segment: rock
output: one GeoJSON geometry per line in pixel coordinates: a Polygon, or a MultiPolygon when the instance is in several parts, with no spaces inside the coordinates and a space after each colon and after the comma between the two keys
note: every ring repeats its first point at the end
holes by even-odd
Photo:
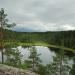
{"type": "Polygon", "coordinates": [[[0,75],[39,75],[29,70],[25,70],[17,68],[16,68],[9,66],[1,64],[0,65],[0,75]]]}

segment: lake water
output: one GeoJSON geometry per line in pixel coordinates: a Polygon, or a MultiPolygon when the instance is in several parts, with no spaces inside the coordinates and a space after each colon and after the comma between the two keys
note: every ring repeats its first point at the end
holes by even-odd
{"type": "MultiPolygon", "coordinates": [[[[45,64],[43,65],[51,63],[53,60],[53,56],[56,56],[56,53],[54,51],[50,50],[50,48],[42,46],[35,46],[36,49],[38,54],[42,54],[39,56],[42,61],[42,64],[45,64]]],[[[18,48],[22,55],[23,55],[22,60],[24,60],[28,59],[28,58],[30,54],[29,47],[25,47],[25,48],[21,46],[16,47],[18,48]]],[[[72,66],[73,60],[71,58],[69,61],[69,65],[70,63],[72,66]]],[[[0,62],[1,60],[1,51],[0,53],[0,62]]]]}
{"type": "MultiPolygon", "coordinates": [[[[53,56],[55,56],[55,52],[50,51],[48,47],[40,46],[35,46],[36,49],[38,54],[42,54],[39,56],[42,61],[43,64],[48,64],[53,61],[53,56]]],[[[21,46],[18,47],[18,48],[22,55],[23,55],[23,59],[27,59],[29,57],[30,53],[29,49],[28,51],[29,48],[24,48],[21,46]]]]}

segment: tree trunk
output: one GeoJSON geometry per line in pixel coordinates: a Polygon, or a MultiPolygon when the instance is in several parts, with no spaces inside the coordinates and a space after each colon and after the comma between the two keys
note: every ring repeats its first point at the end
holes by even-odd
{"type": "Polygon", "coordinates": [[[35,70],[35,61],[33,57],[33,61],[32,68],[34,72],[35,70]]]}
{"type": "Polygon", "coordinates": [[[2,63],[4,63],[4,59],[3,52],[3,28],[2,17],[2,13],[1,15],[1,47],[2,59],[2,63]]]}
{"type": "Polygon", "coordinates": [[[63,58],[62,54],[60,57],[60,75],[63,75],[62,67],[63,63],[62,64],[63,58]]]}

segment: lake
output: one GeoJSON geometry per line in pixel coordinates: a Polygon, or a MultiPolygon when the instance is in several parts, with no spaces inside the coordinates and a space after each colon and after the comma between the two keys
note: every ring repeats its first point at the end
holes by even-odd
{"type": "MultiPolygon", "coordinates": [[[[53,52],[50,48],[43,46],[35,46],[36,49],[38,54],[42,54],[39,56],[42,61],[42,65],[43,63],[45,65],[50,63],[53,62],[53,56],[56,56],[56,53],[53,49],[53,52]]],[[[28,59],[28,58],[30,54],[29,47],[25,47],[19,46],[17,47],[18,49],[21,53],[23,55],[22,60],[23,61],[27,59],[28,59]]],[[[69,64],[72,65],[73,63],[73,59],[72,58],[68,60],[69,64]]],[[[1,60],[1,51],[0,53],[0,62],[1,60]]]]}

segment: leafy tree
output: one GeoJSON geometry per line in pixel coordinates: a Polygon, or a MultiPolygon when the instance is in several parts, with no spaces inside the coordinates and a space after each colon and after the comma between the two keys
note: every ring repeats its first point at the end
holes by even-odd
{"type": "Polygon", "coordinates": [[[36,70],[40,64],[41,62],[40,57],[39,59],[40,54],[37,54],[37,51],[35,47],[33,46],[31,47],[30,47],[29,51],[30,49],[30,53],[29,60],[26,60],[27,64],[28,62],[32,68],[33,71],[37,71],[36,70]]]}
{"type": "Polygon", "coordinates": [[[6,18],[7,14],[5,14],[5,12],[3,8],[1,8],[0,15],[0,34],[1,38],[0,36],[1,41],[0,39],[1,44],[0,42],[1,46],[0,44],[1,48],[2,58],[2,63],[4,63],[3,51],[4,47],[3,39],[4,37],[4,29],[7,28],[14,26],[15,26],[15,23],[11,24],[8,23],[8,19],[6,18]]]}

